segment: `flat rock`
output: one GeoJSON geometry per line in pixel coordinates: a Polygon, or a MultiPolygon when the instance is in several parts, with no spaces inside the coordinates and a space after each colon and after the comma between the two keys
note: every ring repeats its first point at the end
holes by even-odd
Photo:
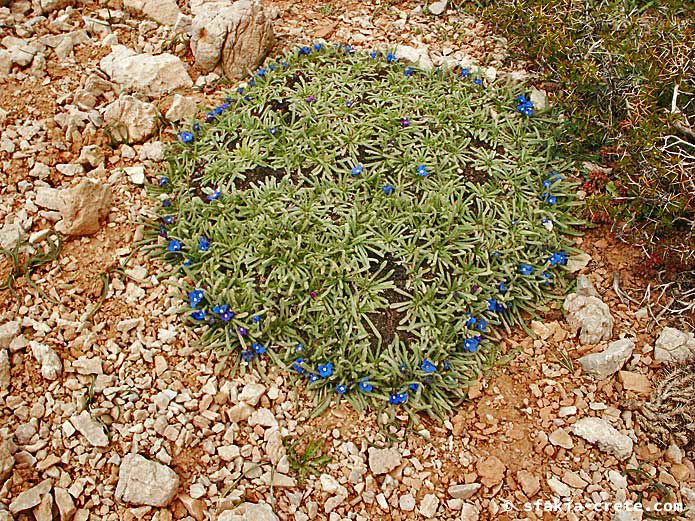
{"type": "Polygon", "coordinates": [[[506,467],[503,462],[494,456],[489,456],[489,457],[477,460],[476,467],[477,472],[481,478],[482,484],[488,487],[492,487],[502,482],[504,478],[506,470],[506,467]]]}
{"type": "Polygon", "coordinates": [[[686,332],[670,327],[666,327],[661,332],[655,343],[654,356],[655,360],[662,362],[667,362],[682,361],[692,357],[695,353],[695,335],[691,332],[686,332]]]}
{"type": "Polygon", "coordinates": [[[516,473],[517,480],[521,486],[524,493],[529,499],[535,496],[541,489],[540,480],[537,476],[526,470],[521,470],[516,473]]]}
{"type": "Polygon", "coordinates": [[[563,308],[567,311],[567,322],[570,327],[575,333],[579,333],[580,342],[583,344],[597,344],[604,340],[609,340],[612,335],[613,327],[613,318],[607,305],[598,297],[581,295],[573,293],[567,296],[563,304],[563,308]]]}
{"type": "Polygon", "coordinates": [[[606,420],[594,417],[588,417],[580,420],[573,424],[571,428],[573,434],[584,439],[590,443],[597,445],[599,449],[612,455],[621,460],[627,459],[631,456],[633,449],[633,441],[627,436],[621,433],[616,429],[606,420]]]}
{"type": "Polygon", "coordinates": [[[647,376],[639,373],[627,371],[619,371],[619,380],[622,384],[625,390],[633,391],[640,394],[649,394],[652,389],[651,381],[647,376]]]}
{"type": "Polygon", "coordinates": [[[0,325],[0,348],[5,348],[9,347],[14,338],[19,335],[21,330],[21,326],[20,321],[10,321],[0,325]]]}
{"type": "Polygon", "coordinates": [[[153,136],[159,127],[159,119],[158,112],[154,104],[141,101],[132,95],[123,95],[105,108],[104,113],[105,130],[113,141],[120,143],[135,144],[143,142],[153,136]]]}
{"type": "Polygon", "coordinates": [[[52,479],[46,479],[37,485],[17,495],[14,500],[10,503],[9,508],[10,512],[14,514],[31,509],[39,505],[45,495],[49,494],[52,486],[52,479]]]}
{"type": "Polygon", "coordinates": [[[168,53],[153,55],[145,53],[140,54],[122,45],[116,45],[112,47],[112,52],[100,60],[100,67],[113,81],[128,90],[139,92],[150,96],[157,97],[180,88],[192,87],[193,83],[182,61],[177,57],[168,53]]]}
{"type": "Polygon", "coordinates": [[[101,424],[94,420],[89,412],[85,410],[80,413],[80,414],[72,416],[70,420],[73,425],[87,440],[92,446],[99,447],[105,447],[109,445],[109,439],[104,430],[101,424]]]}
{"type": "Polygon", "coordinates": [[[40,372],[43,377],[48,380],[55,380],[62,374],[62,361],[55,351],[46,345],[32,340],[29,344],[33,355],[40,365],[40,372]]]}
{"type": "Polygon", "coordinates": [[[174,498],[177,492],[179,484],[179,477],[171,468],[156,462],[151,461],[138,454],[131,454],[124,456],[119,469],[119,477],[115,494],[117,500],[136,505],[145,505],[159,507],[167,506],[174,498]]]}
{"type": "Polygon", "coordinates": [[[274,513],[272,509],[268,504],[262,503],[257,504],[246,502],[231,510],[224,511],[218,516],[217,521],[279,521],[279,519],[274,513]]]}
{"type": "Polygon", "coordinates": [[[437,496],[433,494],[426,494],[423,498],[418,509],[420,513],[424,518],[429,519],[434,518],[437,512],[439,505],[439,500],[437,496]]]}
{"type": "Polygon", "coordinates": [[[605,379],[620,370],[632,355],[634,348],[634,341],[629,339],[622,339],[610,343],[606,349],[597,353],[592,353],[581,357],[577,360],[583,368],[585,372],[593,374],[601,379],[605,379]]]}
{"type": "Polygon", "coordinates": [[[191,0],[191,11],[193,15],[190,43],[197,67],[205,73],[210,72],[220,64],[227,78],[238,79],[255,70],[266,56],[274,41],[274,36],[270,19],[263,7],[261,0],[239,0],[233,3],[221,1],[206,2],[202,0],[191,0]]]}
{"type": "Polygon", "coordinates": [[[62,190],[60,194],[61,200],[60,212],[62,219],[56,226],[57,230],[66,235],[73,236],[79,236],[92,235],[100,229],[102,221],[106,219],[111,207],[111,186],[96,179],[84,178],[74,187],[62,190]]]}
{"type": "Polygon", "coordinates": [[[368,450],[368,458],[370,470],[376,475],[386,474],[400,465],[402,460],[402,457],[400,453],[396,448],[380,449],[371,446],[368,450]]]}
{"type": "Polygon", "coordinates": [[[10,386],[11,382],[11,367],[9,357],[8,349],[0,348],[0,392],[8,390],[10,386]]]}
{"type": "Polygon", "coordinates": [[[550,434],[548,438],[551,444],[570,450],[574,447],[573,441],[570,435],[563,428],[558,428],[550,434]]]}
{"type": "Polygon", "coordinates": [[[468,484],[454,485],[448,487],[448,492],[451,497],[455,499],[467,500],[474,496],[479,489],[481,488],[481,484],[477,483],[472,483],[468,484]]]}

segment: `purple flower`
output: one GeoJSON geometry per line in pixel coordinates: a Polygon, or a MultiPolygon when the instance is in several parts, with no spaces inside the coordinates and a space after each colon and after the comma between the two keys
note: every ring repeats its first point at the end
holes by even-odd
{"type": "Polygon", "coordinates": [[[410,121],[406,118],[401,118],[400,122],[403,128],[404,127],[409,127],[410,125],[410,121]]]}
{"type": "Polygon", "coordinates": [[[241,353],[241,355],[243,360],[248,363],[252,361],[255,355],[254,351],[252,350],[246,350],[241,353]]]}
{"type": "Polygon", "coordinates": [[[313,102],[315,100],[315,96],[311,95],[304,100],[309,103],[313,102]]]}
{"type": "Polygon", "coordinates": [[[248,335],[248,330],[245,328],[240,326],[240,327],[237,328],[237,331],[240,336],[244,337],[248,335]]]}

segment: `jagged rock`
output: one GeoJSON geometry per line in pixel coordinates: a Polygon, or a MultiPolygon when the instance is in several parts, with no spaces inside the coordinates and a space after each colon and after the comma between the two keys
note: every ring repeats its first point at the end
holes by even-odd
{"type": "Polygon", "coordinates": [[[19,321],[15,320],[16,321],[10,321],[0,325],[0,348],[5,348],[9,347],[13,339],[20,334],[21,329],[21,325],[19,321]]]}
{"type": "Polygon", "coordinates": [[[179,477],[171,468],[156,462],[151,461],[138,454],[130,454],[124,456],[119,469],[119,477],[115,494],[117,500],[136,505],[144,505],[160,507],[167,506],[175,497],[179,484],[179,477]]]}
{"type": "Polygon", "coordinates": [[[601,379],[605,379],[620,370],[632,355],[634,347],[634,341],[629,339],[623,339],[612,342],[604,351],[583,356],[577,360],[583,368],[585,372],[594,374],[601,379]]]}
{"type": "Polygon", "coordinates": [[[567,312],[567,320],[568,324],[575,332],[579,331],[579,336],[581,344],[597,344],[604,340],[609,340],[612,334],[613,324],[613,318],[607,305],[598,297],[582,295],[576,293],[572,293],[566,297],[563,307],[567,312]]]}
{"type": "Polygon", "coordinates": [[[543,111],[548,107],[547,92],[544,90],[540,90],[534,87],[531,90],[529,98],[533,105],[535,110],[539,111],[543,111]]]}
{"type": "Polygon", "coordinates": [[[434,494],[426,494],[423,498],[420,504],[419,509],[420,514],[425,518],[428,519],[434,518],[435,515],[439,506],[439,501],[438,497],[434,494]]]}
{"type": "Polygon", "coordinates": [[[40,3],[41,12],[44,14],[48,14],[52,12],[57,10],[62,9],[74,3],[74,0],[40,0],[39,5],[40,3]]]}
{"type": "Polygon", "coordinates": [[[159,124],[158,113],[154,104],[144,102],[130,95],[125,95],[107,106],[104,112],[104,121],[109,134],[115,142],[132,144],[141,143],[155,134],[159,124]]]}
{"type": "Polygon", "coordinates": [[[430,4],[428,8],[430,13],[436,15],[441,15],[446,9],[448,5],[448,0],[438,0],[430,4]]]}
{"type": "Polygon", "coordinates": [[[397,45],[394,52],[395,57],[400,60],[416,65],[424,70],[431,70],[434,66],[432,61],[429,55],[428,48],[424,46],[416,48],[414,47],[403,45],[397,45]]]}
{"type": "Polygon", "coordinates": [[[88,411],[84,410],[79,414],[71,417],[70,421],[77,430],[79,432],[83,435],[92,446],[101,447],[105,447],[109,445],[109,439],[100,423],[95,420],[88,411]]]}
{"type": "Polygon", "coordinates": [[[11,449],[11,445],[9,441],[5,439],[0,438],[0,485],[9,477],[12,470],[14,466],[15,462],[11,449]]]}
{"type": "Polygon", "coordinates": [[[11,379],[11,369],[8,351],[4,348],[0,348],[0,392],[9,390],[11,379]]]}
{"type": "Polygon", "coordinates": [[[41,375],[48,380],[55,380],[62,374],[62,361],[55,351],[46,345],[35,341],[31,341],[30,346],[32,353],[41,367],[40,368],[41,375]]]}
{"type": "Polygon", "coordinates": [[[580,437],[593,444],[596,444],[600,450],[611,454],[620,460],[625,460],[631,456],[633,449],[633,442],[629,437],[621,433],[616,429],[606,420],[594,417],[588,417],[580,420],[573,424],[571,428],[573,434],[580,437]]]}
{"type": "Polygon", "coordinates": [[[182,61],[177,57],[168,53],[153,55],[145,53],[140,54],[122,45],[116,45],[112,47],[112,52],[100,61],[100,67],[114,82],[129,90],[137,91],[155,97],[162,95],[182,87],[191,87],[193,83],[182,61]]]}
{"type": "Polygon", "coordinates": [[[575,273],[581,270],[588,265],[592,258],[590,255],[584,252],[581,252],[576,254],[569,257],[567,263],[567,269],[569,273],[575,273]]]}
{"type": "Polygon", "coordinates": [[[37,485],[27,490],[16,496],[14,500],[10,503],[9,508],[10,512],[14,514],[31,509],[39,505],[46,494],[49,494],[52,486],[52,479],[46,479],[37,485]]]}
{"type": "Polygon", "coordinates": [[[66,235],[77,236],[92,235],[100,229],[100,222],[106,218],[109,212],[111,204],[111,187],[95,179],[85,178],[77,185],[68,189],[60,190],[59,197],[59,211],[62,219],[56,226],[56,230],[66,235]]]}
{"type": "Polygon", "coordinates": [[[174,26],[178,17],[181,13],[175,0],[124,0],[124,8],[133,10],[144,14],[155,21],[160,24],[174,26]]]}
{"type": "Polygon", "coordinates": [[[191,47],[197,67],[205,73],[212,71],[220,64],[227,78],[240,78],[256,68],[263,61],[274,41],[274,37],[271,22],[264,9],[261,0],[239,0],[233,3],[222,1],[206,2],[202,0],[192,0],[191,11],[193,15],[192,28],[191,47]]]}
{"type": "Polygon", "coordinates": [[[190,98],[176,94],[171,105],[165,116],[168,121],[176,122],[189,119],[194,117],[197,110],[195,101],[190,98]]]}
{"type": "Polygon", "coordinates": [[[73,517],[76,511],[76,507],[72,498],[68,491],[64,488],[56,487],[54,490],[54,494],[55,502],[59,512],[60,517],[60,521],[70,521],[73,517]]]}
{"type": "Polygon", "coordinates": [[[10,250],[13,249],[25,234],[23,229],[19,223],[15,222],[13,223],[7,223],[0,227],[0,247],[10,250]]]}
{"type": "Polygon", "coordinates": [[[253,503],[246,502],[231,510],[227,510],[221,513],[217,519],[217,521],[279,521],[279,519],[274,513],[272,509],[268,504],[262,503],[255,504],[253,503]]]}
{"type": "Polygon", "coordinates": [[[395,448],[381,449],[370,447],[368,451],[369,466],[372,472],[376,475],[385,474],[393,470],[401,464],[402,457],[399,451],[395,448]]]}
{"type": "Polygon", "coordinates": [[[683,361],[695,355],[695,335],[691,332],[686,332],[670,327],[665,327],[662,331],[655,343],[654,357],[657,361],[664,362],[683,361]]]}

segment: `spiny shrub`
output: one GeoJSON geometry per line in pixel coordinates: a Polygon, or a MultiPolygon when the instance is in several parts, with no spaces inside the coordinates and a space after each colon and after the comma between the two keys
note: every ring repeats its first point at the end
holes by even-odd
{"type": "Polygon", "coordinates": [[[589,158],[609,167],[608,171],[587,172],[584,187],[589,195],[588,218],[598,222],[614,223],[620,236],[643,247],[650,256],[650,265],[656,269],[665,265],[673,272],[695,267],[695,132],[692,126],[695,119],[695,2],[682,0],[477,0],[473,2],[457,2],[460,7],[470,7],[497,31],[509,39],[510,59],[524,57],[537,66],[542,77],[569,115],[563,144],[573,156],[589,158]]]}
{"type": "Polygon", "coordinates": [[[330,48],[317,44],[287,55],[259,70],[247,84],[234,91],[200,123],[181,133],[168,158],[168,167],[155,190],[162,201],[155,252],[188,277],[189,320],[200,327],[203,342],[237,364],[256,364],[265,356],[282,365],[318,395],[319,411],[334,399],[346,399],[356,407],[403,407],[411,414],[421,410],[439,418],[466,396],[466,386],[494,361],[496,339],[525,312],[532,313],[548,294],[561,293],[571,242],[576,186],[569,163],[556,158],[556,115],[535,112],[521,84],[489,84],[466,69],[425,71],[401,65],[391,53],[356,54],[348,47],[330,48]]]}

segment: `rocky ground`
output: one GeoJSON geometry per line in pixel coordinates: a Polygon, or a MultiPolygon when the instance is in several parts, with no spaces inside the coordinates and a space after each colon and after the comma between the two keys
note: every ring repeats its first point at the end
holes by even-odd
{"type": "Polygon", "coordinates": [[[145,183],[155,182],[165,143],[172,140],[178,124],[220,102],[225,75],[233,76],[260,56],[322,39],[367,48],[399,45],[398,56],[480,67],[486,76],[528,77],[526,72],[503,67],[508,49],[482,23],[450,10],[434,16],[446,2],[435,2],[430,13],[414,2],[374,1],[313,3],[277,0],[228,7],[228,2],[156,0],[105,0],[100,2],[16,1],[0,9],[0,160],[4,181],[0,186],[0,245],[14,253],[0,260],[0,279],[12,282],[0,296],[0,520],[155,520],[460,519],[643,519],[643,514],[525,511],[524,504],[537,499],[600,503],[642,500],[649,507],[667,490],[671,501],[695,505],[695,471],[691,453],[675,444],[656,445],[646,437],[637,416],[664,363],[689,357],[695,349],[693,333],[669,327],[669,317],[655,317],[648,305],[624,295],[638,295],[647,281],[633,275],[640,265],[638,253],[612,241],[604,230],[577,240],[587,256],[572,259],[578,289],[530,324],[533,336],[520,330],[502,341],[500,366],[471,389],[470,401],[441,426],[426,419],[412,429],[384,426],[378,417],[340,406],[310,420],[311,402],[275,367],[232,375],[179,321],[180,294],[175,280],[157,277],[165,268],[142,256],[137,245],[152,204],[145,195],[145,183]],[[299,473],[297,463],[309,443],[330,459],[315,475],[299,473]],[[58,240],[57,230],[64,238],[59,255],[45,255],[58,240]]]}

